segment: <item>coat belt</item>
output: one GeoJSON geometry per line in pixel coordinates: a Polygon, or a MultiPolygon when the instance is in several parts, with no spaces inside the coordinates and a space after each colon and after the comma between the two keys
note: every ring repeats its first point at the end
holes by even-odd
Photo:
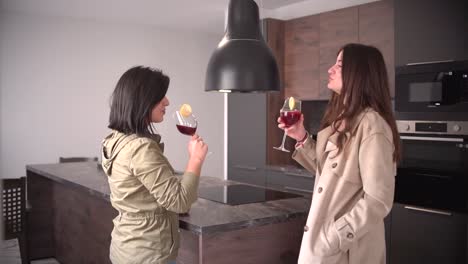
{"type": "Polygon", "coordinates": [[[166,212],[149,211],[147,212],[140,212],[136,213],[128,212],[119,212],[119,219],[123,219],[121,218],[128,219],[144,219],[148,218],[161,217],[167,214],[166,212]]]}

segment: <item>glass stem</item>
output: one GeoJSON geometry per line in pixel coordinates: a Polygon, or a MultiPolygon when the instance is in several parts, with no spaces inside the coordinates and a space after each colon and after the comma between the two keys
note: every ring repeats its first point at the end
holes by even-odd
{"type": "Polygon", "coordinates": [[[284,147],[286,136],[286,132],[284,132],[281,146],[283,149],[284,147]]]}

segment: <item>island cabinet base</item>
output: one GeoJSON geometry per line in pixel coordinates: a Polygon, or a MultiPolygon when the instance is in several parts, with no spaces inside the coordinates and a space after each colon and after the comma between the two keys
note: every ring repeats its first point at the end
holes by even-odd
{"type": "MultiPolygon", "coordinates": [[[[62,264],[102,264],[111,263],[109,259],[109,249],[113,225],[112,220],[118,214],[104,194],[86,188],[81,185],[45,174],[44,175],[28,170],[27,175],[27,194],[31,209],[28,216],[28,239],[29,251],[31,259],[54,257],[62,264]]],[[[232,228],[215,232],[200,233],[180,228],[181,242],[177,263],[186,264],[206,264],[251,263],[255,264],[296,263],[303,233],[303,227],[306,220],[304,215],[266,224],[232,228]]],[[[100,189],[106,186],[105,181],[100,189]]],[[[95,177],[103,177],[101,174],[95,177]]]]}
{"type": "Polygon", "coordinates": [[[303,233],[303,228],[306,221],[306,217],[302,217],[282,222],[262,226],[248,227],[243,229],[204,235],[206,234],[199,235],[185,230],[181,230],[181,247],[177,261],[177,263],[184,264],[216,264],[261,263],[276,264],[297,263],[298,256],[303,233]]]}
{"type": "Polygon", "coordinates": [[[95,196],[78,187],[74,187],[58,182],[28,171],[28,197],[31,207],[28,217],[30,259],[53,257],[63,264],[79,264],[88,263],[111,264],[109,257],[109,247],[111,239],[111,233],[113,226],[112,220],[118,213],[111,205],[109,201],[95,196]]]}

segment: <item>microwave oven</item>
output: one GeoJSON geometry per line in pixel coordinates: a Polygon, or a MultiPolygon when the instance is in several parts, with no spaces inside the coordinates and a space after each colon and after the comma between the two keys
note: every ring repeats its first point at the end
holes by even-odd
{"type": "Polygon", "coordinates": [[[452,120],[463,121],[468,120],[468,61],[445,61],[441,62],[414,63],[401,66],[396,68],[395,75],[395,110],[397,119],[404,120],[452,120]]]}

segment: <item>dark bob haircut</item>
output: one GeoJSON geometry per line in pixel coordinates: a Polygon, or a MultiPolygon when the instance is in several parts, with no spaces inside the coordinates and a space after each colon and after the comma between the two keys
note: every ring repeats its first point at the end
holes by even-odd
{"type": "Polygon", "coordinates": [[[151,112],[155,105],[159,103],[165,96],[169,85],[170,79],[167,75],[163,74],[161,70],[140,66],[136,66],[126,71],[119,80],[113,92],[111,99],[111,105],[108,128],[118,131],[125,134],[136,134],[140,136],[149,136],[154,133],[150,124],[151,112]]]}

